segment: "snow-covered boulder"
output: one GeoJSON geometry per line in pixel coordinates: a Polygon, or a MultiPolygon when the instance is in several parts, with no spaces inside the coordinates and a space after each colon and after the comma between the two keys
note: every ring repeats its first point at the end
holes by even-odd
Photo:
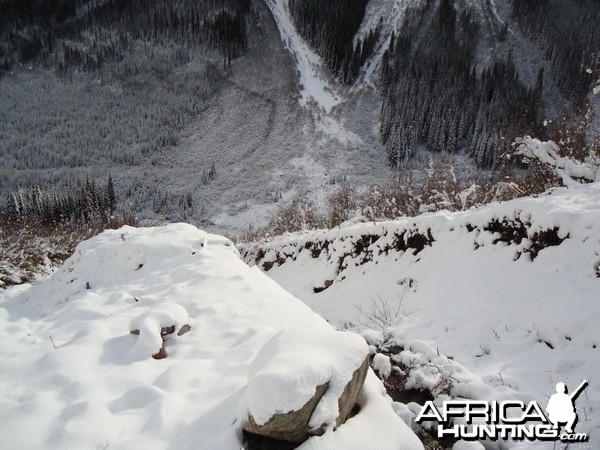
{"type": "Polygon", "coordinates": [[[319,332],[294,329],[281,331],[263,347],[251,365],[249,372],[249,382],[245,398],[249,414],[244,428],[250,432],[278,440],[300,443],[315,435],[323,435],[327,429],[335,429],[346,421],[350,415],[364,383],[368,369],[368,350],[365,341],[355,334],[327,329],[319,332]]]}
{"type": "Polygon", "coordinates": [[[191,328],[189,324],[190,320],[187,310],[181,305],[170,303],[162,303],[153,307],[131,320],[129,326],[130,333],[139,336],[138,344],[146,348],[154,359],[164,359],[167,355],[164,343],[168,336],[177,333],[178,337],[188,332],[191,328]]]}

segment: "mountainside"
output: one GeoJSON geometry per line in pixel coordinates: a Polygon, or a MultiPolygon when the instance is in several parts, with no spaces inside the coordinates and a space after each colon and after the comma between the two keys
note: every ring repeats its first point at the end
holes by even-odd
{"type": "MultiPolygon", "coordinates": [[[[448,397],[481,400],[535,400],[545,405],[557,382],[564,382],[573,389],[584,379],[593,380],[600,369],[598,355],[600,340],[596,319],[600,311],[600,184],[555,190],[539,197],[492,204],[472,211],[457,213],[440,212],[390,222],[351,224],[335,229],[286,235],[240,248],[242,256],[335,325],[354,330],[375,329],[364,335],[394,361],[406,389],[425,389],[440,402],[448,397]]],[[[578,431],[590,433],[589,445],[596,447],[600,431],[600,388],[592,381],[584,396],[577,401],[578,431]]],[[[486,441],[486,448],[520,448],[518,443],[486,441]]],[[[405,399],[400,402],[408,403],[407,417],[413,420],[420,409],[405,399]]]]}
{"type": "Polygon", "coordinates": [[[0,38],[1,93],[0,196],[10,203],[9,192],[35,184],[45,190],[83,184],[86,177],[103,184],[111,173],[121,207],[145,219],[186,220],[212,227],[237,229],[264,224],[277,202],[301,195],[319,200],[343,181],[363,188],[387,180],[398,170],[420,175],[432,161],[446,166],[453,163],[459,177],[486,179],[495,174],[521,174],[523,166],[506,163],[505,154],[516,137],[526,134],[568,141],[567,132],[577,129],[577,151],[582,152],[581,138],[591,149],[600,127],[595,116],[598,100],[591,97],[592,82],[600,77],[597,60],[600,50],[599,14],[593,0],[518,2],[507,0],[472,2],[465,0],[424,1],[389,0],[313,2],[308,0],[135,2],[67,0],[58,3],[5,1],[0,38]]]}
{"type": "Polygon", "coordinates": [[[279,449],[479,449],[597,447],[600,443],[600,390],[594,377],[599,373],[600,209],[600,9],[595,0],[0,0],[0,337],[0,432],[10,448],[279,449]]]}

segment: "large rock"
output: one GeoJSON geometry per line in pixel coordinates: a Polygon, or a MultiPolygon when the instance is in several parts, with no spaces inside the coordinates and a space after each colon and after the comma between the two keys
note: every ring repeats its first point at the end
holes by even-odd
{"type": "Polygon", "coordinates": [[[354,373],[350,382],[346,386],[343,393],[338,400],[340,414],[336,420],[336,426],[339,426],[344,423],[349,418],[356,403],[369,369],[369,358],[367,355],[363,363],[354,373]]]}
{"type": "Polygon", "coordinates": [[[311,436],[324,434],[328,429],[334,430],[350,417],[365,380],[369,366],[367,347],[363,339],[351,333],[328,330],[321,332],[302,332],[295,330],[281,332],[263,348],[250,368],[249,384],[246,394],[249,412],[244,428],[248,432],[282,441],[302,443],[311,436]]]}
{"type": "MultiPolygon", "coordinates": [[[[328,384],[317,386],[315,394],[303,407],[296,411],[292,411],[287,413],[276,413],[267,423],[260,425],[256,424],[254,418],[250,415],[244,427],[246,431],[277,440],[292,442],[297,443],[301,443],[308,439],[311,435],[322,435],[325,430],[321,428],[315,429],[310,429],[309,422],[311,417],[318,403],[328,389],[328,384]]],[[[342,424],[346,419],[341,421],[342,424]]]]}

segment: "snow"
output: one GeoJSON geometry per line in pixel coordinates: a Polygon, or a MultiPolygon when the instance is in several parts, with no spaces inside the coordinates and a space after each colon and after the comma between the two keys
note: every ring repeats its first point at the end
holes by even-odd
{"type": "MultiPolygon", "coordinates": [[[[539,196],[492,204],[474,210],[456,213],[441,212],[380,223],[353,224],[337,229],[294,234],[240,249],[248,262],[253,260],[256,248],[267,249],[286,260],[282,265],[275,264],[266,274],[335,325],[361,331],[364,318],[357,307],[368,313],[380,298],[399,313],[390,317],[389,327],[382,332],[387,341],[404,349],[390,360],[410,367],[409,387],[433,389],[438,402],[446,398],[443,387],[448,387],[450,395],[481,400],[535,400],[545,406],[557,383],[562,381],[572,390],[587,378],[590,384],[576,402],[579,419],[576,432],[590,433],[590,444],[600,439],[600,389],[596,375],[600,372],[598,316],[600,312],[600,182],[551,190],[539,196]],[[523,223],[526,236],[522,241],[498,241],[502,235],[483,229],[493,221],[523,223]],[[404,237],[429,231],[434,241],[419,252],[398,250],[391,244],[404,233],[404,237]],[[544,248],[532,261],[529,251],[540,232],[556,228],[561,244],[544,248]],[[324,284],[324,280],[334,281],[326,290],[315,294],[313,287],[324,284]],[[316,258],[311,255],[311,244],[323,249],[316,258]],[[359,240],[364,249],[356,253],[359,240]]],[[[369,343],[377,345],[380,334],[373,331],[362,331],[369,343]]],[[[486,443],[486,448],[501,444],[486,443]]]]}
{"type": "Polygon", "coordinates": [[[384,449],[408,450],[422,448],[422,444],[414,434],[410,432],[408,426],[395,414],[389,415],[388,410],[390,406],[390,399],[385,394],[382,384],[370,370],[358,402],[361,406],[361,412],[346,423],[352,426],[342,426],[334,433],[326,433],[322,436],[311,438],[298,448],[302,450],[333,449],[367,449],[371,448],[384,449]]]}
{"type": "Polygon", "coordinates": [[[389,356],[379,353],[374,356],[372,366],[375,371],[379,374],[382,379],[387,379],[392,371],[392,366],[390,361],[389,356]]]}
{"type": "Polygon", "coordinates": [[[291,21],[287,0],[267,0],[267,4],[272,12],[278,27],[282,40],[295,59],[300,77],[301,93],[301,105],[306,106],[313,101],[328,113],[341,101],[331,84],[325,80],[325,73],[326,69],[318,56],[299,35],[291,21]]]}
{"type": "Polygon", "coordinates": [[[299,330],[284,330],[278,334],[265,344],[250,367],[246,397],[248,404],[248,410],[258,425],[264,424],[275,414],[298,410],[315,395],[315,387],[329,383],[329,387],[314,412],[309,423],[311,429],[317,429],[323,424],[332,429],[339,414],[338,400],[355,371],[360,367],[368,354],[366,342],[357,334],[326,329],[322,332],[299,330]],[[292,372],[289,367],[295,367],[292,372]]]}
{"type": "Polygon", "coordinates": [[[376,0],[368,2],[364,20],[359,30],[355,39],[362,38],[371,30],[377,26],[379,19],[383,21],[382,31],[381,29],[382,36],[375,48],[373,57],[368,61],[364,71],[359,78],[358,88],[360,89],[366,86],[374,86],[378,68],[384,53],[389,47],[391,39],[392,33],[397,33],[402,20],[409,7],[415,3],[411,0],[376,0]]]}
{"type": "MultiPolygon", "coordinates": [[[[178,224],[144,229],[126,227],[104,233],[79,245],[71,258],[49,278],[35,285],[19,286],[0,291],[0,393],[0,429],[5,447],[15,449],[143,448],[148,449],[187,448],[240,449],[244,415],[239,411],[262,411],[262,420],[275,409],[287,410],[296,407],[300,399],[283,390],[300,368],[307,378],[295,380],[295,392],[307,391],[307,383],[329,378],[338,390],[344,379],[335,371],[338,367],[354,367],[367,353],[366,342],[356,334],[334,331],[327,322],[255,268],[246,266],[229,240],[199,230],[190,225],[178,224]],[[176,330],[185,324],[192,327],[186,334],[174,333],[163,338],[167,357],[156,361],[151,355],[161,343],[159,327],[175,325],[176,330]],[[249,381],[266,380],[279,362],[288,366],[278,368],[280,390],[260,389],[260,382],[247,392],[249,381]],[[270,350],[282,345],[295,352],[271,355],[270,350]],[[130,330],[141,330],[139,335],[130,334],[130,330]],[[266,397],[255,397],[261,391],[266,397]]],[[[393,411],[390,398],[384,395],[381,383],[371,372],[360,399],[362,411],[336,430],[306,441],[305,448],[367,448],[371,442],[379,449],[420,448],[418,440],[393,411]]],[[[329,397],[314,418],[331,419],[335,408],[329,397]]]]}
{"type": "Polygon", "coordinates": [[[173,326],[177,332],[185,325],[189,325],[190,320],[187,312],[182,305],[165,303],[153,306],[139,316],[131,320],[129,326],[130,332],[137,332],[139,336],[138,342],[149,351],[149,354],[155,354],[160,350],[163,344],[163,340],[160,329],[173,326]]]}

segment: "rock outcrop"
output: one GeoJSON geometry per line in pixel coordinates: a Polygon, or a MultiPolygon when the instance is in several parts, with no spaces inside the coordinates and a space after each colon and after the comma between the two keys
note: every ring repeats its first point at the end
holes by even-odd
{"type": "Polygon", "coordinates": [[[250,371],[248,392],[249,412],[244,428],[248,432],[275,440],[300,444],[312,436],[324,434],[328,429],[334,430],[345,422],[352,414],[369,369],[369,359],[364,341],[357,335],[332,330],[316,336],[296,336],[294,331],[280,333],[262,349],[250,371]],[[281,392],[281,398],[274,397],[281,392]]]}

